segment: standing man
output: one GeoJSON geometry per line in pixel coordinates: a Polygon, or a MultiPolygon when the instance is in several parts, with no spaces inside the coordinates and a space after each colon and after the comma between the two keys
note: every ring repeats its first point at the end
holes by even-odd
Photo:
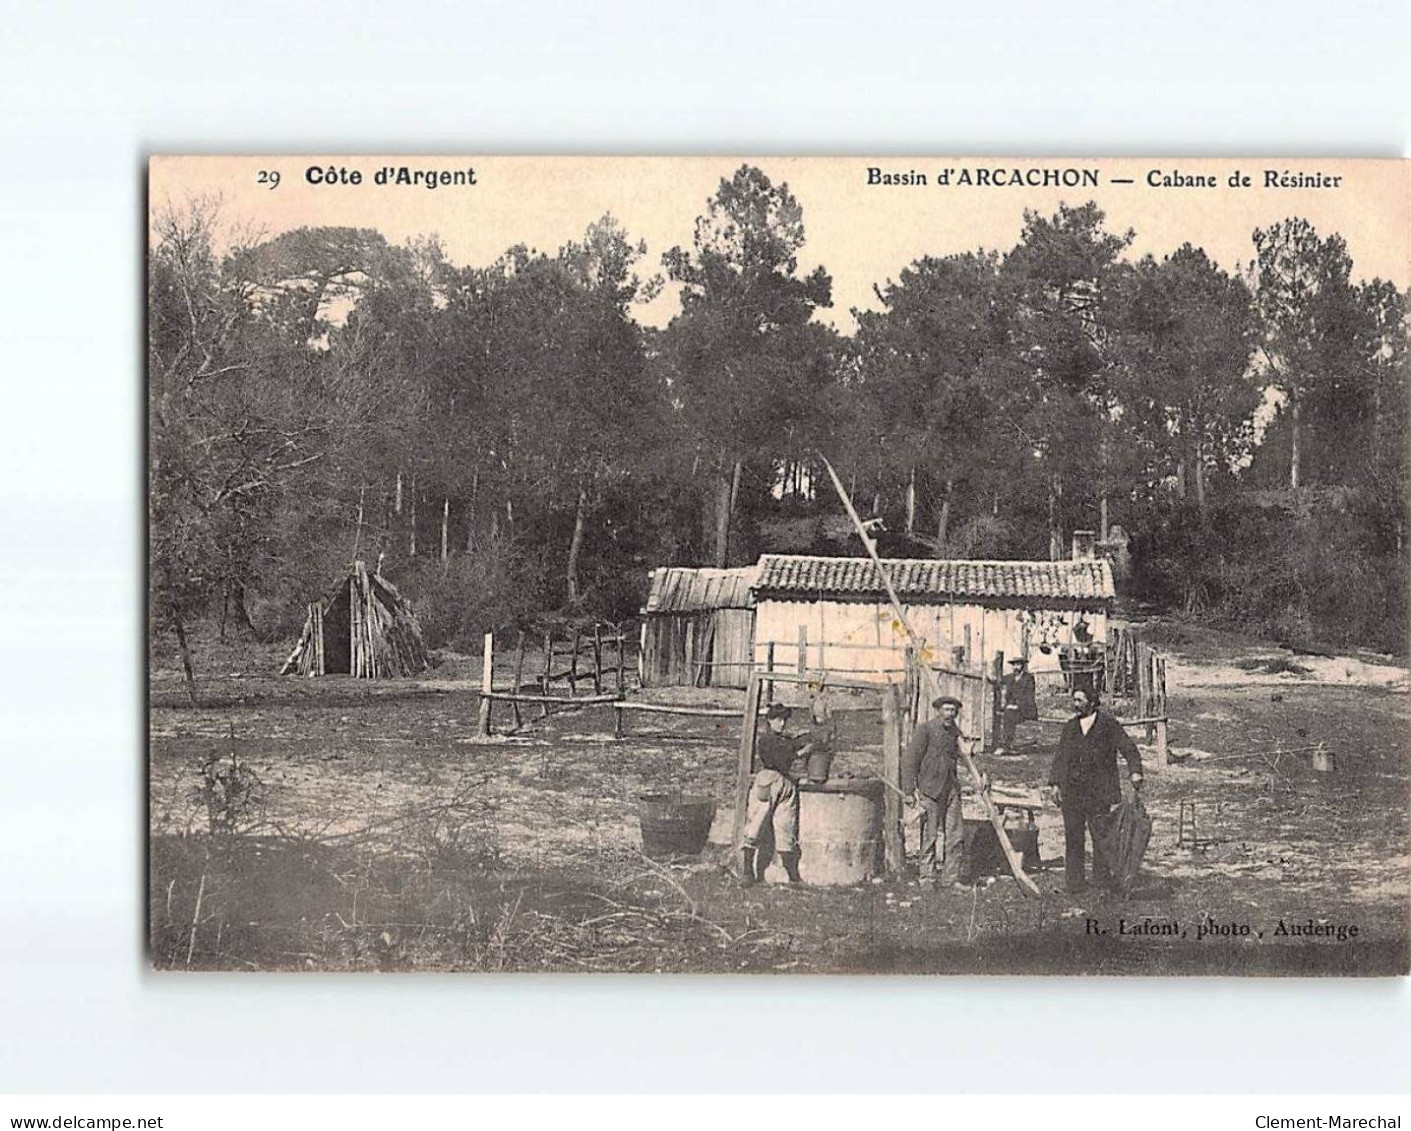
{"type": "Polygon", "coordinates": [[[1004,707],[1001,746],[995,753],[1012,752],[1015,744],[1018,725],[1022,722],[1037,721],[1038,715],[1035,677],[1027,669],[1027,661],[1023,658],[1016,658],[1009,661],[1012,671],[1004,678],[1002,686],[1004,707]]]}
{"type": "Polygon", "coordinates": [[[915,730],[901,764],[901,788],[922,810],[919,874],[923,886],[932,887],[936,883],[938,843],[940,854],[939,874],[942,885],[960,887],[960,870],[964,836],[957,766],[962,735],[957,722],[961,704],[955,697],[941,696],[932,703],[939,714],[915,730]]]}
{"type": "Polygon", "coordinates": [[[755,774],[748,797],[742,847],[741,886],[752,886],[762,879],[773,853],[777,852],[791,884],[802,883],[798,868],[800,854],[798,840],[800,802],[797,784],[790,774],[793,761],[811,747],[802,746],[801,740],[785,734],[785,727],[791,715],[791,708],[775,702],[767,710],[767,729],[758,735],[755,754],[760,768],[755,774]],[[771,850],[763,851],[766,843],[771,850]]]}
{"type": "Polygon", "coordinates": [[[1049,776],[1050,787],[1063,813],[1065,836],[1065,887],[1073,895],[1086,889],[1085,857],[1086,837],[1090,832],[1094,848],[1093,880],[1101,887],[1109,887],[1112,881],[1108,867],[1101,854],[1101,843],[1110,828],[1110,812],[1121,800],[1118,757],[1126,761],[1133,790],[1140,791],[1143,779],[1139,750],[1118,721],[1109,714],[1100,710],[1097,692],[1080,687],[1071,692],[1075,716],[1065,724],[1049,776]]]}

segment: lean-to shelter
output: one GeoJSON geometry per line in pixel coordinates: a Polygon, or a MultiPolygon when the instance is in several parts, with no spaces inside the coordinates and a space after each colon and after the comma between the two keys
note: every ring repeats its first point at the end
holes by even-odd
{"type": "Polygon", "coordinates": [[[354,562],[347,577],[338,583],[324,600],[311,604],[298,642],[281,669],[281,674],[321,675],[346,674],[359,678],[391,678],[418,675],[430,667],[429,655],[413,610],[391,582],[375,573],[370,574],[361,560],[354,562]]]}

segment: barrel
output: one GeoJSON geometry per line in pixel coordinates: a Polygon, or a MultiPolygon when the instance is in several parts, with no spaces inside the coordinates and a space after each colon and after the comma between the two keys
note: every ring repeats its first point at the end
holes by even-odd
{"type": "Polygon", "coordinates": [[[675,857],[699,855],[707,843],[716,812],[716,801],[710,798],[673,793],[640,795],[637,802],[643,853],[651,859],[670,859],[675,857]]]}
{"type": "MultiPolygon", "coordinates": [[[[849,886],[883,874],[882,818],[883,814],[883,784],[875,779],[836,779],[826,783],[800,783],[799,871],[804,883],[820,886],[849,886]]],[[[767,871],[766,878],[774,882],[787,882],[787,876],[776,858],[767,871]]]]}

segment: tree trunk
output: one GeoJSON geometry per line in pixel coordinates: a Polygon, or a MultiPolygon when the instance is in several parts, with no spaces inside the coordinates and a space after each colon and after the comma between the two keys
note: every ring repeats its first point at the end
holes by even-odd
{"type": "Polygon", "coordinates": [[[360,546],[361,531],[364,521],[365,484],[361,484],[360,489],[355,528],[355,537],[352,558],[357,561],[360,546]]]}
{"type": "Polygon", "coordinates": [[[1100,540],[1106,543],[1109,533],[1109,499],[1105,489],[1100,499],[1100,540]]]}
{"type": "Polygon", "coordinates": [[[937,532],[938,551],[944,556],[946,549],[953,492],[953,478],[947,478],[945,482],[945,491],[940,510],[937,532]]]}
{"type": "Polygon", "coordinates": [[[574,527],[569,550],[567,570],[567,588],[568,604],[573,605],[577,604],[580,598],[578,571],[579,559],[583,541],[587,504],[587,496],[586,489],[580,485],[578,494],[574,527]]]}
{"type": "Polygon", "coordinates": [[[1201,443],[1197,441],[1193,458],[1194,472],[1194,489],[1196,504],[1199,512],[1203,515],[1206,507],[1206,493],[1204,452],[1201,443]]]}
{"type": "Polygon", "coordinates": [[[1062,552],[1062,542],[1061,533],[1058,527],[1058,505],[1059,487],[1055,479],[1049,478],[1048,504],[1049,550],[1051,561],[1061,560],[1062,552]]]}
{"type": "Polygon", "coordinates": [[[440,557],[443,565],[448,562],[449,550],[449,497],[443,497],[443,507],[441,523],[440,557]]]}
{"type": "Polygon", "coordinates": [[[471,554],[475,548],[476,516],[478,497],[478,484],[479,476],[478,469],[473,472],[471,496],[469,506],[467,524],[466,553],[471,554]]]}
{"type": "Polygon", "coordinates": [[[249,612],[245,597],[245,590],[243,584],[239,582],[231,582],[231,593],[233,597],[234,608],[237,618],[237,626],[243,626],[251,635],[259,636],[249,612]]]}
{"type": "Polygon", "coordinates": [[[186,686],[190,704],[194,707],[198,706],[197,692],[191,655],[183,621],[179,614],[173,614],[173,624],[178,642],[185,675],[186,686]]]}
{"type": "Polygon", "coordinates": [[[1298,399],[1295,397],[1291,399],[1291,443],[1290,466],[1290,487],[1294,489],[1298,488],[1300,484],[1300,441],[1301,407],[1298,399]]]}
{"type": "Polygon", "coordinates": [[[728,560],[728,548],[731,514],[731,477],[726,474],[723,469],[717,474],[715,493],[716,497],[713,564],[718,568],[724,568],[728,560]]]}
{"type": "Polygon", "coordinates": [[[1176,484],[1177,494],[1180,499],[1185,500],[1187,496],[1187,461],[1183,458],[1177,462],[1176,474],[1176,484]]]}
{"type": "Polygon", "coordinates": [[[227,638],[226,633],[226,627],[229,607],[230,593],[230,587],[228,582],[223,588],[222,605],[221,614],[219,624],[219,638],[220,642],[225,643],[227,638]]]}
{"type": "Polygon", "coordinates": [[[403,480],[402,471],[398,469],[396,475],[394,502],[394,513],[398,516],[402,515],[403,501],[403,480]]]}
{"type": "Polygon", "coordinates": [[[417,553],[416,527],[417,523],[416,488],[414,476],[411,483],[411,492],[409,522],[410,527],[409,536],[409,556],[414,559],[417,553]]]}
{"type": "Polygon", "coordinates": [[[737,503],[742,470],[742,460],[736,459],[733,468],[729,501],[729,509],[731,517],[735,512],[737,503]]]}
{"type": "Polygon", "coordinates": [[[906,496],[905,531],[909,538],[913,534],[915,523],[916,497],[916,475],[915,468],[911,467],[906,496]]]}

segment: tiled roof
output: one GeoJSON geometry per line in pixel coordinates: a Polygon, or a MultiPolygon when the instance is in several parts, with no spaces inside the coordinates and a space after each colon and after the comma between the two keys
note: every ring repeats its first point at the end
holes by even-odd
{"type": "Polygon", "coordinates": [[[751,590],[760,568],[756,565],[730,569],[664,567],[652,571],[650,589],[644,613],[691,612],[725,608],[749,609],[755,607],[751,590]]]}
{"type": "MultiPolygon", "coordinates": [[[[902,600],[942,600],[963,599],[1010,602],[1047,599],[1097,604],[1112,600],[1115,595],[1110,564],[1104,559],[1072,561],[977,561],[965,560],[883,559],[888,576],[902,600]]],[[[871,559],[768,555],[760,558],[756,597],[773,596],[800,599],[807,597],[876,598],[885,600],[885,592],[871,559]]]]}

